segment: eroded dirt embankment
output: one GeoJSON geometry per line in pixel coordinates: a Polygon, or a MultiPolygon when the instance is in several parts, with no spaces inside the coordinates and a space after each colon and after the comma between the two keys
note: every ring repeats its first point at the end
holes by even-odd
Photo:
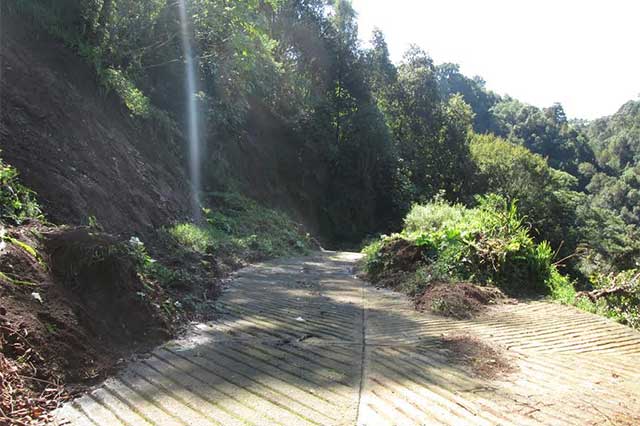
{"type": "Polygon", "coordinates": [[[4,12],[0,28],[0,63],[2,67],[0,82],[0,149],[3,160],[20,170],[22,183],[37,192],[49,219],[58,224],[87,224],[92,216],[109,232],[147,233],[173,219],[186,216],[186,211],[190,206],[178,133],[144,121],[131,118],[123,104],[112,94],[105,94],[97,83],[96,75],[81,57],[24,19],[4,12]]]}
{"type": "Polygon", "coordinates": [[[121,251],[131,236],[151,237],[159,227],[187,217],[189,202],[178,131],[132,118],[120,100],[100,88],[95,74],[81,57],[24,18],[10,14],[3,2],[0,18],[0,154],[5,162],[19,169],[21,182],[36,192],[48,220],[56,224],[91,225],[95,228],[61,228],[36,222],[15,226],[0,227],[4,234],[0,240],[0,424],[35,424],[46,419],[46,412],[78,387],[94,383],[108,375],[125,358],[137,351],[148,349],[172,335],[174,319],[163,305],[169,299],[161,287],[142,278],[134,259],[121,251]]]}
{"type": "Polygon", "coordinates": [[[115,237],[86,228],[61,228],[33,223],[6,229],[0,249],[0,424],[39,424],[46,421],[48,412],[75,392],[95,383],[113,373],[122,360],[139,351],[147,351],[172,335],[176,325],[176,316],[162,307],[170,298],[162,287],[142,274],[129,246],[115,237]]]}

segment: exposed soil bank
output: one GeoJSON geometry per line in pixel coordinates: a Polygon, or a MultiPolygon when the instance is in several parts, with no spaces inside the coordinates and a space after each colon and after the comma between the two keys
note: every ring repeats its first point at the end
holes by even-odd
{"type": "Polygon", "coordinates": [[[177,316],[162,307],[170,298],[162,288],[139,273],[135,258],[128,253],[127,244],[110,235],[93,232],[86,228],[53,228],[35,223],[21,227],[7,229],[5,243],[0,253],[0,378],[2,385],[1,415],[9,424],[46,419],[46,412],[75,391],[97,382],[110,374],[121,361],[137,352],[149,350],[173,334],[176,328],[177,316]]]}
{"type": "Polygon", "coordinates": [[[5,13],[0,26],[0,50],[2,69],[0,81],[0,147],[2,157],[21,172],[21,181],[36,192],[49,220],[59,224],[88,225],[93,217],[106,230],[113,233],[148,234],[158,227],[188,215],[189,191],[182,162],[181,137],[176,129],[167,129],[152,123],[132,118],[122,103],[112,94],[107,94],[99,87],[95,74],[83,60],[60,42],[38,30],[25,19],[5,13]]]}

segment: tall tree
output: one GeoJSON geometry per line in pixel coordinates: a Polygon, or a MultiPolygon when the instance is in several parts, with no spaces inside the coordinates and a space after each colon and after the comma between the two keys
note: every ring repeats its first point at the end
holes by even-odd
{"type": "Polygon", "coordinates": [[[478,133],[497,132],[495,120],[491,110],[500,99],[497,95],[491,92],[486,89],[484,80],[479,77],[470,78],[464,75],[460,71],[460,67],[456,64],[446,63],[437,66],[436,71],[438,86],[440,93],[443,98],[447,99],[457,94],[461,95],[466,103],[470,105],[475,115],[474,120],[474,130],[478,133]]]}

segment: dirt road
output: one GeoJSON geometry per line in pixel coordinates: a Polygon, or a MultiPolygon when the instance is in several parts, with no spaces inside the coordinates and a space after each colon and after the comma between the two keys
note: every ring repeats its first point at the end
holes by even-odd
{"type": "Polygon", "coordinates": [[[540,301],[496,306],[477,319],[462,321],[416,313],[403,296],[372,288],[352,275],[358,255],[346,253],[320,253],[308,258],[276,261],[244,269],[235,276],[219,302],[220,321],[199,325],[190,337],[167,344],[88,395],[63,407],[57,415],[74,425],[137,426],[160,425],[370,425],[640,425],[640,334],[607,320],[575,309],[540,301]],[[501,349],[514,368],[494,379],[480,378],[443,343],[443,335],[468,335],[501,349]]]}

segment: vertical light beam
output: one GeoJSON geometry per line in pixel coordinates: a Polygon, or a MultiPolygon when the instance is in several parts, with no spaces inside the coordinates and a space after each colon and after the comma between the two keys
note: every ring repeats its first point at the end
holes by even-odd
{"type": "Polygon", "coordinates": [[[183,52],[185,59],[185,70],[186,76],[185,87],[187,102],[189,158],[189,174],[192,188],[192,216],[197,223],[201,220],[201,204],[200,200],[201,182],[201,147],[200,122],[199,112],[196,98],[197,92],[196,72],[195,67],[191,39],[192,35],[188,21],[185,0],[178,0],[182,37],[182,42],[183,52]]]}

